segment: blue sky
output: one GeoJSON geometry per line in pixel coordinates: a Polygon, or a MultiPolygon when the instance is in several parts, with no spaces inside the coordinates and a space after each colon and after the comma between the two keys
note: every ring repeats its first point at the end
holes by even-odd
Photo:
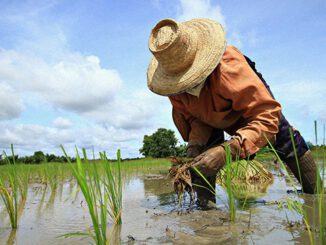
{"type": "Polygon", "coordinates": [[[176,131],[171,118],[171,106],[167,98],[153,94],[146,88],[146,71],[151,55],[148,49],[148,37],[151,29],[160,19],[171,18],[181,21],[197,17],[210,18],[222,23],[227,31],[228,43],[236,46],[244,53],[256,61],[258,70],[262,72],[272,89],[277,100],[281,102],[285,115],[294,126],[299,129],[307,140],[314,142],[313,120],[318,120],[320,138],[318,143],[322,143],[322,125],[326,123],[325,85],[326,75],[326,34],[326,1],[223,1],[189,0],[107,1],[102,0],[86,1],[43,0],[25,1],[0,1],[0,148],[6,150],[14,143],[17,154],[28,155],[39,149],[49,153],[61,154],[58,144],[63,144],[72,155],[75,146],[90,148],[94,145],[96,151],[107,150],[112,156],[119,147],[125,157],[138,157],[144,134],[150,134],[160,127],[170,128],[176,131]]]}

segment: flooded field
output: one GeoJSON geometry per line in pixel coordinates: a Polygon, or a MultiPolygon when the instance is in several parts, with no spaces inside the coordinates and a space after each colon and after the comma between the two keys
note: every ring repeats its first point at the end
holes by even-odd
{"type": "MultiPolygon", "coordinates": [[[[217,186],[217,205],[209,210],[200,210],[194,203],[191,207],[187,196],[182,207],[178,207],[178,201],[171,185],[171,180],[167,178],[169,162],[165,160],[147,160],[146,163],[137,162],[128,164],[122,168],[123,191],[122,224],[113,227],[110,219],[108,227],[112,244],[259,244],[309,244],[308,232],[301,216],[284,207],[280,208],[275,202],[285,200],[293,196],[292,189],[282,173],[274,163],[268,162],[264,164],[274,175],[274,181],[267,189],[265,194],[256,199],[245,203],[237,202],[236,222],[229,222],[229,212],[227,206],[227,196],[222,188],[217,186]]],[[[0,244],[21,244],[25,245],[48,244],[95,244],[91,238],[82,236],[61,237],[65,234],[75,232],[86,232],[91,229],[92,224],[84,197],[68,165],[60,164],[44,164],[37,166],[17,166],[17,173],[28,177],[29,181],[25,202],[18,208],[19,217],[17,230],[11,230],[10,221],[2,200],[0,200],[0,244]]],[[[305,203],[313,238],[316,244],[321,244],[318,227],[318,217],[317,196],[301,194],[300,199],[305,203]]],[[[0,174],[6,175],[7,167],[1,166],[0,174]]],[[[325,198],[322,205],[325,206],[325,198]]]]}

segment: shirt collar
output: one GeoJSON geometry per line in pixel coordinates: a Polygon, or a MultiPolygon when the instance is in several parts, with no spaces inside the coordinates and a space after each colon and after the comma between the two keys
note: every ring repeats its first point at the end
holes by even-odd
{"type": "Polygon", "coordinates": [[[197,97],[198,99],[200,94],[200,93],[203,87],[204,87],[205,81],[207,79],[204,79],[200,84],[192,88],[186,90],[186,93],[190,94],[197,97]]]}

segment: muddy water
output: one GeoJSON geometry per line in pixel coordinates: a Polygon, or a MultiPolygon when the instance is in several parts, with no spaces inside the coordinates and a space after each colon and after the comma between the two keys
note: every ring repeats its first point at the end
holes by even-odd
{"type": "MultiPolygon", "coordinates": [[[[244,208],[239,202],[238,206],[236,222],[229,222],[228,211],[224,203],[227,203],[227,199],[222,188],[217,186],[218,199],[215,208],[206,211],[200,210],[194,205],[190,206],[187,197],[182,208],[178,208],[176,195],[173,193],[170,181],[166,177],[166,169],[152,169],[150,174],[137,172],[128,176],[125,180],[123,198],[122,226],[112,230],[112,243],[135,244],[309,244],[308,234],[304,226],[300,224],[301,218],[285,209],[278,209],[276,205],[264,205],[266,201],[284,200],[292,195],[286,192],[291,188],[277,168],[271,164],[270,169],[274,175],[274,183],[267,189],[266,194],[256,199],[254,203],[248,203],[244,208]]],[[[48,244],[93,244],[92,239],[77,237],[63,238],[58,236],[71,232],[87,231],[91,223],[82,193],[78,192],[76,181],[69,179],[59,182],[57,187],[52,190],[49,186],[45,187],[44,184],[34,183],[30,185],[28,192],[28,198],[19,222],[19,227],[15,233],[11,231],[9,222],[2,203],[0,201],[0,244],[21,244],[25,245],[48,244]]],[[[309,205],[314,205],[314,196],[302,195],[302,199],[309,205]]],[[[318,214],[308,210],[311,223],[318,214]]]]}

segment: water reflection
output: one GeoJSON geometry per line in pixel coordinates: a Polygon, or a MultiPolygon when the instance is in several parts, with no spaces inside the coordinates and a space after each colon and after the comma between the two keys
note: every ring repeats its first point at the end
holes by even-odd
{"type": "Polygon", "coordinates": [[[17,229],[12,229],[9,235],[8,239],[6,243],[7,245],[11,245],[16,244],[16,237],[17,229]]]}
{"type": "Polygon", "coordinates": [[[147,206],[151,208],[156,208],[168,211],[175,209],[178,204],[178,198],[173,189],[172,186],[171,180],[166,177],[166,175],[157,175],[159,176],[148,175],[143,178],[145,194],[147,197],[154,196],[155,198],[155,202],[152,201],[151,203],[147,201],[147,206]]]}
{"type": "MultiPolygon", "coordinates": [[[[255,194],[255,203],[248,205],[243,210],[241,203],[238,208],[237,222],[233,224],[228,221],[228,210],[225,205],[227,198],[222,187],[217,186],[217,193],[219,197],[216,210],[200,211],[195,208],[181,215],[177,211],[178,199],[172,188],[171,181],[166,178],[167,167],[153,166],[147,167],[142,165],[124,169],[123,208],[123,226],[112,227],[109,223],[112,244],[129,243],[134,238],[138,244],[158,243],[181,244],[207,243],[212,245],[217,241],[232,244],[260,244],[272,241],[279,244],[297,242],[303,244],[310,243],[307,239],[307,230],[301,225],[290,227],[288,220],[300,221],[300,217],[293,216],[285,209],[278,209],[276,205],[265,205],[266,201],[283,200],[291,196],[286,193],[287,187],[286,183],[275,166],[271,165],[275,178],[271,186],[247,186],[236,185],[240,193],[238,197],[241,198],[243,192],[255,194]],[[257,199],[256,193],[263,193],[257,199]]],[[[34,177],[35,182],[30,183],[27,198],[21,210],[21,217],[18,229],[10,232],[10,223],[0,201],[0,244],[26,244],[26,240],[30,244],[89,244],[93,241],[89,238],[75,237],[66,239],[57,237],[69,232],[87,231],[90,227],[91,222],[85,202],[76,182],[68,172],[67,177],[62,174],[58,174],[51,184],[46,182],[41,175],[34,177]]],[[[308,195],[302,195],[309,218],[309,223],[313,224],[313,229],[318,228],[318,208],[316,202],[316,196],[308,195]]]]}

